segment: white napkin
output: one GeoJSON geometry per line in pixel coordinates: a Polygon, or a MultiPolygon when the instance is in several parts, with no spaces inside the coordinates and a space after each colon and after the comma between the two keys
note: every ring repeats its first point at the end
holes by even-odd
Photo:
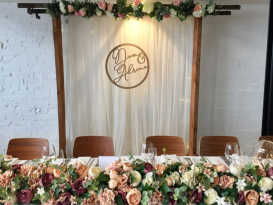
{"type": "Polygon", "coordinates": [[[115,156],[100,156],[98,157],[99,167],[103,169],[104,169],[115,161],[119,159],[119,157],[115,156]]]}
{"type": "Polygon", "coordinates": [[[160,164],[164,163],[169,164],[175,163],[180,161],[179,160],[177,156],[175,155],[162,155],[157,157],[156,158],[156,164],[160,164]]]}

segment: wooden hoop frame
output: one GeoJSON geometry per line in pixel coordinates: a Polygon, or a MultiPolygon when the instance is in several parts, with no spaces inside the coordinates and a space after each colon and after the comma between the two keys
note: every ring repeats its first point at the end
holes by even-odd
{"type": "Polygon", "coordinates": [[[109,53],[106,60],[105,65],[106,73],[109,79],[114,85],[119,87],[123,89],[132,89],[137,87],[141,85],[147,78],[149,73],[150,67],[149,61],[148,57],[146,53],[143,49],[136,45],[131,43],[122,43],[124,44],[120,44],[114,47],[109,53]],[[119,47],[121,47],[122,46],[132,46],[136,48],[137,48],[142,51],[142,52],[145,56],[147,61],[147,71],[143,79],[137,84],[133,86],[129,87],[127,87],[117,84],[111,77],[108,70],[108,65],[107,65],[109,58],[113,51],[119,47]]]}

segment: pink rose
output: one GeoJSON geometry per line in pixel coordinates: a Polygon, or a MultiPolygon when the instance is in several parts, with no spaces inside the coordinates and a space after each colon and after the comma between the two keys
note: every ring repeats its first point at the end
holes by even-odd
{"type": "Polygon", "coordinates": [[[68,7],[68,12],[71,13],[73,13],[75,11],[73,6],[72,5],[68,5],[67,9],[68,7]]]}
{"type": "Polygon", "coordinates": [[[259,201],[259,194],[254,190],[249,190],[244,192],[245,197],[245,201],[246,205],[257,205],[259,201]]]}
{"type": "Polygon", "coordinates": [[[225,175],[224,175],[220,177],[219,186],[223,189],[232,188],[235,181],[236,180],[232,177],[225,175]]]}
{"type": "Polygon", "coordinates": [[[134,3],[135,7],[138,7],[140,5],[141,1],[142,0],[135,0],[134,3]]]}
{"type": "Polygon", "coordinates": [[[126,198],[129,205],[139,205],[141,200],[141,195],[140,191],[139,191],[136,189],[131,189],[127,195],[126,198]]]}
{"type": "Polygon", "coordinates": [[[107,5],[107,9],[110,13],[112,11],[113,7],[114,6],[110,3],[108,3],[107,5]]]}
{"type": "Polygon", "coordinates": [[[125,16],[125,14],[119,13],[118,14],[119,18],[124,18],[125,16]]]}
{"type": "Polygon", "coordinates": [[[215,165],[217,166],[215,167],[217,172],[225,172],[229,169],[228,168],[226,165],[222,164],[217,164],[219,165],[215,165]]]}
{"type": "Polygon", "coordinates": [[[179,6],[181,2],[181,0],[173,0],[173,5],[175,6],[179,6]]]}
{"type": "Polygon", "coordinates": [[[75,16],[82,16],[82,17],[86,15],[86,11],[83,9],[78,10],[80,11],[75,12],[75,16]]]}
{"type": "Polygon", "coordinates": [[[98,2],[98,6],[101,10],[105,10],[106,9],[106,5],[105,1],[100,1],[98,2]]]}
{"type": "Polygon", "coordinates": [[[99,194],[99,199],[98,197],[100,205],[114,205],[115,203],[115,195],[113,191],[108,189],[104,189],[104,191],[99,194]]]}
{"type": "Polygon", "coordinates": [[[201,10],[202,8],[202,6],[200,5],[196,5],[194,9],[194,12],[197,12],[201,10]]]}

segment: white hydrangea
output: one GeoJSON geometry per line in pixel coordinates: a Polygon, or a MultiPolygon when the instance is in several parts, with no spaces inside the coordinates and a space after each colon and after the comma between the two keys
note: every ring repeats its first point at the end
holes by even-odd
{"type": "Polygon", "coordinates": [[[43,187],[42,188],[38,188],[37,192],[41,197],[45,192],[45,191],[43,187]]]}
{"type": "Polygon", "coordinates": [[[236,182],[238,190],[240,191],[244,191],[244,187],[245,188],[247,184],[246,185],[245,179],[238,179],[237,184],[236,182]]]}

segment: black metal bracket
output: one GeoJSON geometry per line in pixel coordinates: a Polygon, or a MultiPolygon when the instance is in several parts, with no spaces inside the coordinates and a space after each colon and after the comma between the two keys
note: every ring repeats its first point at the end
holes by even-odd
{"type": "Polygon", "coordinates": [[[42,14],[46,13],[46,9],[42,9],[28,8],[27,11],[28,14],[33,15],[34,14],[38,20],[39,19],[41,18],[40,15],[41,14],[42,14]]]}

